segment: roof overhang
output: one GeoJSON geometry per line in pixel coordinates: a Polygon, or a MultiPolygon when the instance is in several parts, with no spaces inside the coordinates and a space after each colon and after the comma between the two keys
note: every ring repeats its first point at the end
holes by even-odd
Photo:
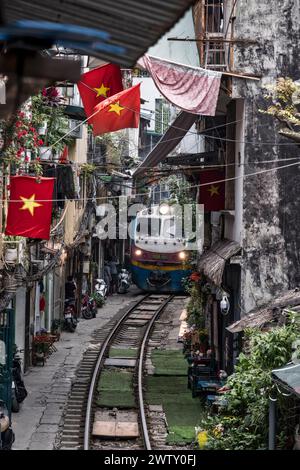
{"type": "Polygon", "coordinates": [[[169,31],[191,5],[195,3],[195,0],[177,0],[142,2],[138,0],[73,0],[54,0],[50,2],[34,0],[15,0],[5,2],[1,12],[6,24],[25,19],[39,21],[46,21],[65,24],[77,25],[82,27],[91,28],[108,33],[109,37],[105,44],[116,46],[121,46],[125,47],[125,53],[120,55],[104,48],[100,55],[104,61],[118,63],[125,67],[131,67],[163,34],[169,31]]]}
{"type": "Polygon", "coordinates": [[[211,248],[201,255],[198,265],[198,270],[205,275],[210,282],[219,287],[221,287],[224,269],[227,261],[228,260],[239,252],[241,248],[237,242],[227,239],[223,239],[214,244],[211,248]]]}
{"type": "Polygon", "coordinates": [[[298,398],[300,398],[300,364],[289,364],[284,367],[272,371],[272,376],[273,380],[293,394],[297,395],[298,398]]]}
{"type": "Polygon", "coordinates": [[[281,315],[283,310],[289,307],[292,308],[300,305],[300,289],[295,289],[284,293],[278,297],[272,302],[265,306],[259,309],[254,310],[246,315],[240,320],[233,323],[228,327],[226,329],[232,333],[237,333],[242,331],[246,328],[259,328],[265,325],[278,319],[279,315],[281,315]]]}

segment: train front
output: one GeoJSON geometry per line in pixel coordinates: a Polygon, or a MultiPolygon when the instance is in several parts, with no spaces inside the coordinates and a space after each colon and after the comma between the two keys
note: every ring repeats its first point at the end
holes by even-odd
{"type": "Polygon", "coordinates": [[[191,267],[189,264],[189,254],[186,248],[186,244],[182,234],[181,226],[179,227],[171,208],[173,206],[165,205],[163,206],[153,206],[138,213],[135,221],[134,234],[131,246],[131,264],[133,280],[138,287],[147,292],[159,292],[178,293],[184,290],[183,280],[191,273],[191,267]]]}

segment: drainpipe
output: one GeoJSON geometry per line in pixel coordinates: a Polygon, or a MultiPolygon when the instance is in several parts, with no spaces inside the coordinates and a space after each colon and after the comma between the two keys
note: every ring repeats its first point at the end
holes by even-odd
{"type": "Polygon", "coordinates": [[[276,405],[277,399],[272,399],[274,398],[269,397],[269,445],[268,449],[271,450],[275,450],[276,434],[276,405]]]}

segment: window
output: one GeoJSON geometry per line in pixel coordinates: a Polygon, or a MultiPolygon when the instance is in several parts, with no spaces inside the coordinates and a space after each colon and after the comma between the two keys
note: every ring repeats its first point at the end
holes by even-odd
{"type": "Polygon", "coordinates": [[[206,32],[209,33],[223,33],[223,1],[217,0],[206,0],[206,32]]]}
{"type": "Polygon", "coordinates": [[[183,221],[174,217],[172,217],[164,219],[163,223],[162,234],[161,232],[162,237],[167,238],[172,238],[170,239],[177,238],[183,238],[183,230],[182,225],[183,221]]]}
{"type": "Polygon", "coordinates": [[[142,218],[138,219],[137,227],[136,229],[137,235],[142,236],[146,236],[159,237],[160,233],[161,225],[161,220],[158,218],[152,218],[148,217],[150,218],[142,218]]]}
{"type": "Polygon", "coordinates": [[[164,134],[168,128],[169,127],[170,115],[170,104],[163,99],[159,98],[160,99],[155,99],[155,132],[159,134],[164,134]]]}

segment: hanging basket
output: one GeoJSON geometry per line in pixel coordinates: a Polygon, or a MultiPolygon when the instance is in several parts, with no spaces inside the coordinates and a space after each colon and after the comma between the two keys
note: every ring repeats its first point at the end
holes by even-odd
{"type": "Polygon", "coordinates": [[[41,146],[40,149],[40,156],[41,160],[48,160],[52,158],[52,151],[51,147],[47,147],[41,146]]]}
{"type": "Polygon", "coordinates": [[[37,128],[37,131],[39,135],[46,135],[47,127],[47,122],[44,122],[41,126],[37,128]]]}
{"type": "Polygon", "coordinates": [[[6,248],[5,253],[5,262],[9,264],[15,264],[18,258],[18,252],[17,248],[6,248]]]}

